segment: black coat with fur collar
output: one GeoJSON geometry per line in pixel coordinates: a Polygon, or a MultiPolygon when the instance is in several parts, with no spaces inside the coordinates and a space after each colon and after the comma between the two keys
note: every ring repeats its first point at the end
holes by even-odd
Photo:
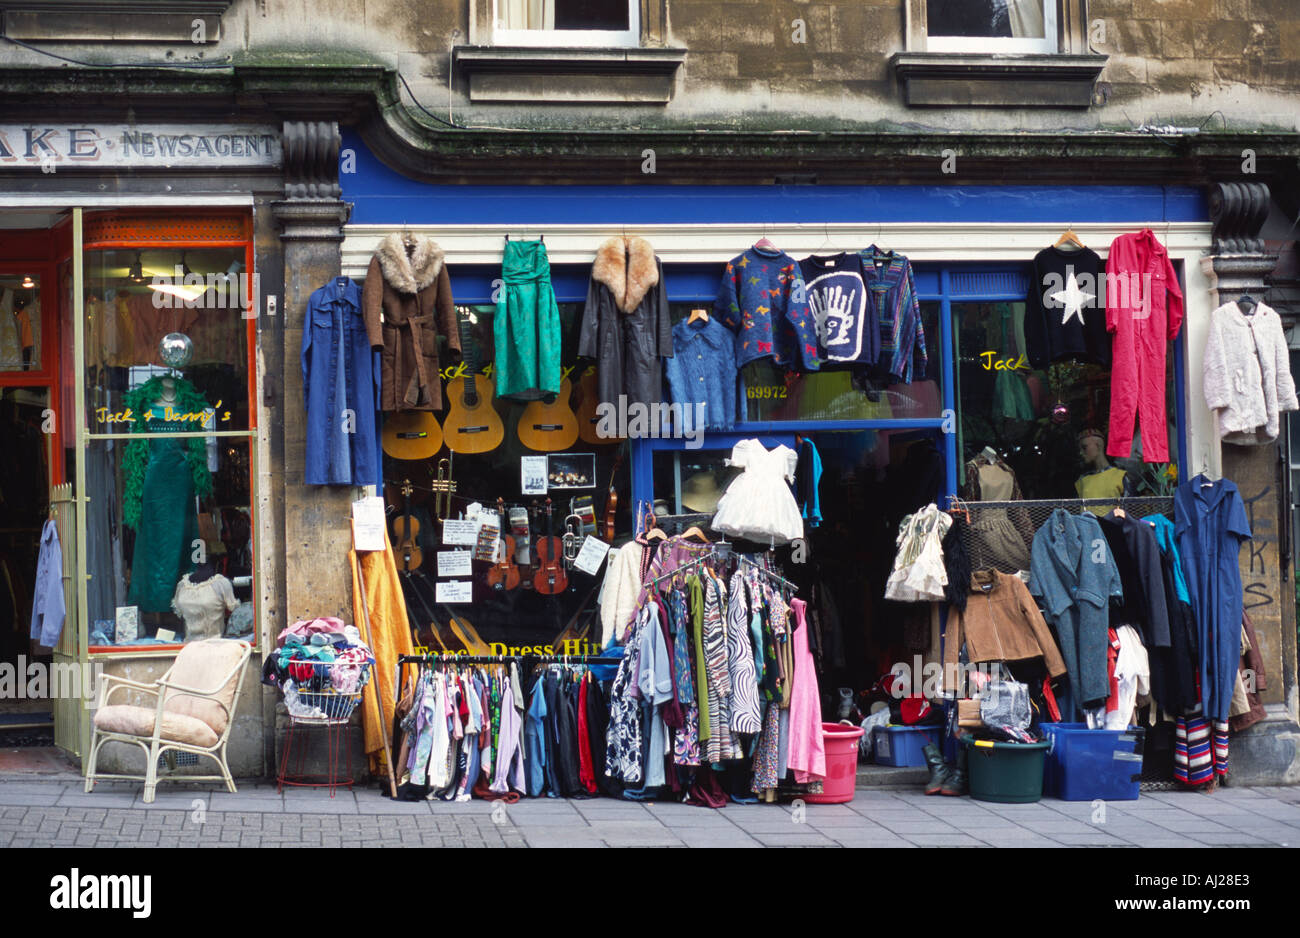
{"type": "Polygon", "coordinates": [[[653,404],[663,400],[661,359],[673,356],[672,326],[662,268],[650,244],[640,237],[613,237],[599,246],[593,266],[581,328],[578,355],[596,360],[599,401],[617,407],[619,395],[626,395],[628,403],[653,404]]]}

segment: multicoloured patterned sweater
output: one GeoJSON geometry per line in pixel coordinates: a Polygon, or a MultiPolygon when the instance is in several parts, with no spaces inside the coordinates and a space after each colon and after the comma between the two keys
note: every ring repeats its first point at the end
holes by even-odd
{"type": "Polygon", "coordinates": [[[756,359],[770,356],[778,365],[815,372],[820,368],[816,324],[807,300],[804,284],[797,261],[783,252],[752,247],[727,263],[714,308],[716,318],[736,335],[736,364],[738,368],[756,359]]]}
{"type": "Polygon", "coordinates": [[[923,375],[929,366],[919,304],[915,289],[912,268],[906,257],[893,251],[883,251],[873,245],[858,253],[863,262],[863,275],[880,330],[880,352],[878,370],[903,383],[912,383],[914,357],[918,374],[923,375]]]}

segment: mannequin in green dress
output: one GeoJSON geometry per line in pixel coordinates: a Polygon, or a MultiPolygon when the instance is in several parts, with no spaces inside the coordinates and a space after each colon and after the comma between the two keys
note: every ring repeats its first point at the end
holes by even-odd
{"type": "MultiPolygon", "coordinates": [[[[125,478],[124,523],[136,532],[127,604],[138,606],[142,612],[169,612],[177,581],[195,567],[194,546],[199,537],[195,498],[211,495],[212,485],[204,438],[168,438],[164,436],[131,440],[126,449],[123,464],[125,478]]],[[[126,396],[125,403],[136,416],[133,428],[140,433],[173,433],[203,429],[202,414],[210,405],[190,382],[169,375],[152,379],[126,396]]]]}

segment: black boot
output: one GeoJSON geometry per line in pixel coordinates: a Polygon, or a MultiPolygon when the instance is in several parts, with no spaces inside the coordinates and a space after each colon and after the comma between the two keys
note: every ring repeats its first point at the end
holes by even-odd
{"type": "Polygon", "coordinates": [[[925,786],[925,795],[932,795],[939,794],[948,783],[950,771],[944,760],[942,753],[934,744],[928,744],[923,750],[931,775],[925,786]]]}
{"type": "Polygon", "coordinates": [[[949,773],[941,788],[941,794],[947,796],[959,796],[966,793],[967,781],[967,759],[968,755],[966,747],[958,744],[955,764],[949,773]]]}

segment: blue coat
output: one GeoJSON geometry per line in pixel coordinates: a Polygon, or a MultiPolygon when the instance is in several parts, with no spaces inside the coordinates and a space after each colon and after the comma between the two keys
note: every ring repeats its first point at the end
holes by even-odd
{"type": "Polygon", "coordinates": [[[1123,596],[1119,572],[1097,518],[1087,513],[1076,515],[1058,508],[1033,537],[1029,591],[1044,609],[1046,621],[1054,627],[1070,680],[1073,697],[1078,708],[1091,708],[1105,701],[1109,694],[1108,659],[1109,598],[1123,596]]]}
{"type": "Polygon", "coordinates": [[[1234,483],[1224,478],[1213,482],[1201,474],[1180,485],[1175,492],[1175,529],[1199,637],[1201,701],[1207,720],[1227,721],[1239,663],[1244,596],[1239,563],[1240,545],[1253,537],[1243,501],[1234,483]]]}
{"type": "Polygon", "coordinates": [[[349,278],[337,277],[311,294],[304,319],[301,361],[307,424],[304,483],[315,485],[382,485],[382,466],[377,418],[381,378],[379,350],[372,349],[362,316],[360,288],[349,278]]]}

